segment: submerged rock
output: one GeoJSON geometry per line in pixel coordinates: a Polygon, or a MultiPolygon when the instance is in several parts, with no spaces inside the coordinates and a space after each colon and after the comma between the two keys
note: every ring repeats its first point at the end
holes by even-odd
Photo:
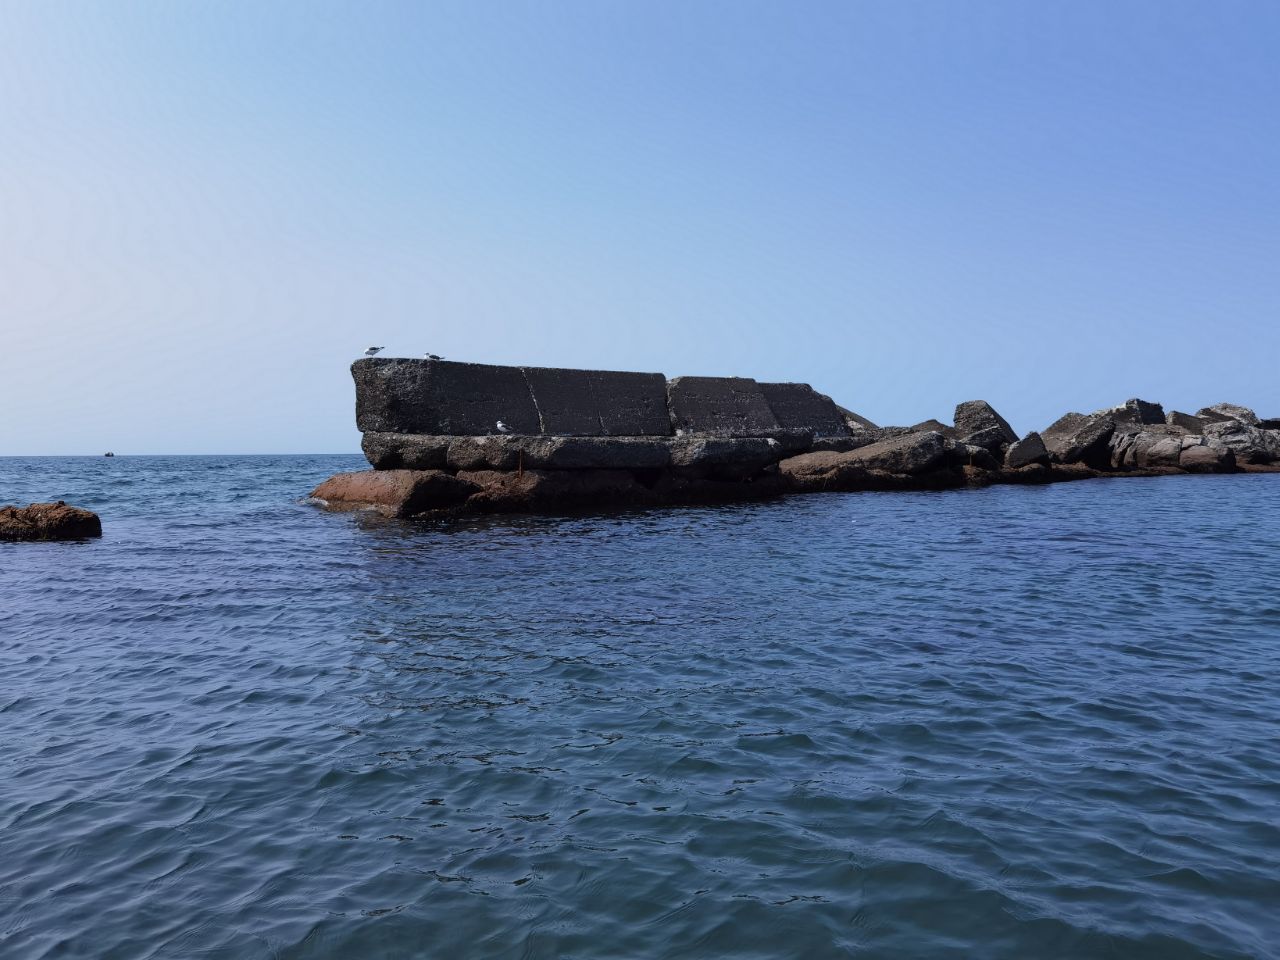
{"type": "Polygon", "coordinates": [[[0,507],[0,541],[52,541],[96,538],[102,535],[100,518],[94,512],[68,505],[63,500],[50,503],[35,503],[23,508],[8,506],[0,507]]]}

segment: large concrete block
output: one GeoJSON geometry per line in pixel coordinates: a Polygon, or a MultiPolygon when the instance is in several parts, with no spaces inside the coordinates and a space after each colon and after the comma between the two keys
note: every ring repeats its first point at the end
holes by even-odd
{"type": "Polygon", "coordinates": [[[849,429],[842,414],[830,397],[819,393],[806,383],[760,383],[759,386],[775,418],[783,429],[804,429],[812,431],[813,437],[849,437],[849,429]]]}
{"type": "Polygon", "coordinates": [[[678,377],[667,383],[667,394],[672,423],[679,433],[724,437],[761,437],[776,433],[781,428],[757,382],[750,378],[678,377]]]}
{"type": "Polygon", "coordinates": [[[434,435],[483,435],[496,433],[499,419],[515,434],[539,434],[540,424],[536,406],[522,370],[517,367],[397,358],[369,358],[356,361],[351,367],[356,386],[357,428],[364,432],[399,433],[434,435]]]}
{"type": "Polygon", "coordinates": [[[663,374],[547,368],[522,368],[534,398],[544,434],[566,436],[669,436],[672,431],[666,400],[666,382],[663,374]]]}

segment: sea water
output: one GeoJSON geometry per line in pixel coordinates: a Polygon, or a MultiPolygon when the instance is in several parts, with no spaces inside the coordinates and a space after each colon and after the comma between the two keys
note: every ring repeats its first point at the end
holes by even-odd
{"type": "Polygon", "coordinates": [[[0,546],[0,957],[434,958],[883,957],[1135,958],[1262,957],[1280,954],[1280,476],[1168,477],[930,493],[812,494],[753,505],[411,524],[317,510],[300,499],[330,473],[362,466],[357,457],[0,458],[0,503],[62,498],[102,514],[101,541],[0,546]]]}

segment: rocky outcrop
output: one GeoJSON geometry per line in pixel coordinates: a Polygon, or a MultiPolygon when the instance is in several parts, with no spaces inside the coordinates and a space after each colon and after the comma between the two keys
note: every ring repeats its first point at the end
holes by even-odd
{"type": "Polygon", "coordinates": [[[966,443],[984,448],[1003,459],[1004,450],[1019,438],[1006,421],[985,401],[975,400],[961,403],[956,406],[954,415],[955,433],[958,439],[966,443]]]}
{"type": "Polygon", "coordinates": [[[49,503],[37,503],[21,508],[12,505],[0,507],[0,541],[18,542],[25,541],[52,541],[77,540],[102,537],[101,521],[97,514],[87,510],[67,505],[63,500],[49,503]]]}
{"type": "Polygon", "coordinates": [[[996,483],[1045,483],[1101,476],[1280,470],[1280,421],[1261,421],[1247,408],[1225,403],[1202,408],[1194,417],[1139,398],[1089,414],[1069,413],[1047,428],[1019,439],[1006,420],[985,400],[958,404],[952,425],[933,418],[908,426],[879,427],[805,384],[722,377],[665,378],[659,374],[496,366],[428,360],[369,359],[353,365],[362,448],[374,470],[337,476],[314,490],[314,498],[334,509],[369,509],[394,517],[418,517],[450,512],[559,511],[588,506],[721,502],[817,490],[907,490],[996,483]]]}

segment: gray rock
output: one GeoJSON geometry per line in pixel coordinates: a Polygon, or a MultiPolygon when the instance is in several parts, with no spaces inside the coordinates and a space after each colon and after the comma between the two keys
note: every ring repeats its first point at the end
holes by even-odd
{"type": "Polygon", "coordinates": [[[875,431],[880,428],[872,421],[854,412],[843,407],[837,406],[838,411],[844,419],[850,433],[855,435],[869,431],[875,431]]]}
{"type": "Polygon", "coordinates": [[[551,437],[484,436],[450,438],[447,457],[448,466],[457,471],[534,469],[543,470],[576,470],[621,469],[644,470],[667,467],[671,462],[672,438],[614,437],[551,437]]]}
{"type": "Polygon", "coordinates": [[[871,470],[878,470],[898,474],[918,474],[941,468],[945,465],[946,454],[945,437],[936,432],[910,434],[877,442],[837,456],[847,458],[847,462],[871,470]]]}
{"type": "Polygon", "coordinates": [[[351,368],[356,387],[356,424],[361,431],[434,435],[480,435],[496,433],[496,422],[502,420],[514,434],[537,435],[540,431],[540,422],[531,391],[521,368],[456,362],[390,358],[369,358],[356,361],[351,368]]]}
{"type": "Polygon", "coordinates": [[[1199,435],[1208,421],[1198,417],[1178,411],[1170,411],[1166,417],[1167,424],[1183,427],[1191,434],[1199,435]]]}
{"type": "Polygon", "coordinates": [[[1133,398],[1116,407],[1105,410],[1098,411],[1096,415],[1106,417],[1112,420],[1119,426],[1123,424],[1143,425],[1166,424],[1166,418],[1163,408],[1160,404],[1133,398]]]}
{"type": "Polygon", "coordinates": [[[1180,436],[1173,436],[1142,431],[1135,433],[1114,433],[1110,441],[1112,456],[1112,466],[1118,469],[1150,469],[1178,467],[1183,450],[1184,438],[1180,436]]]}
{"type": "Polygon", "coordinates": [[[678,377],[668,382],[667,394],[672,423],[678,436],[684,434],[737,438],[769,436],[779,430],[780,426],[757,382],[748,378],[678,377]]]}
{"type": "Polygon", "coordinates": [[[876,441],[877,437],[870,431],[865,431],[845,438],[815,438],[810,446],[810,452],[847,452],[870,444],[876,441]]]}
{"type": "Polygon", "coordinates": [[[1218,445],[1212,445],[1201,442],[1184,448],[1180,454],[1179,465],[1184,470],[1197,473],[1217,473],[1234,471],[1236,464],[1235,454],[1231,449],[1218,445]]]}
{"type": "Polygon", "coordinates": [[[759,386],[778,424],[784,429],[809,431],[813,437],[825,437],[844,438],[850,435],[849,428],[839,409],[829,397],[814,390],[810,385],[802,383],[760,383],[759,386]]]}
{"type": "Polygon", "coordinates": [[[672,430],[666,403],[666,381],[663,374],[526,367],[522,370],[532,394],[540,421],[540,432],[546,435],[575,436],[669,436],[672,430]]]}
{"type": "Polygon", "coordinates": [[[1261,419],[1258,424],[1259,428],[1270,430],[1280,430],[1280,418],[1268,418],[1266,419],[1261,419]]]}
{"type": "Polygon", "coordinates": [[[945,465],[952,467],[975,467],[985,470],[999,470],[1000,463],[987,448],[952,439],[944,436],[944,447],[946,452],[945,465]]]}
{"type": "Polygon", "coordinates": [[[1196,416],[1210,422],[1236,421],[1251,426],[1257,426],[1260,420],[1251,408],[1229,403],[1219,403],[1198,410],[1196,416]]]}
{"type": "Polygon", "coordinates": [[[1082,464],[1096,468],[1110,467],[1111,455],[1109,443],[1116,429],[1115,422],[1108,417],[1075,413],[1069,413],[1041,432],[1042,439],[1054,462],[1064,464],[1082,464]]]}
{"type": "Polygon", "coordinates": [[[679,468],[731,467],[744,473],[755,472],[781,459],[785,453],[775,439],[762,438],[681,437],[670,440],[671,456],[671,466],[679,468]]]}
{"type": "Polygon", "coordinates": [[[425,470],[446,468],[450,437],[445,436],[368,432],[362,436],[362,449],[369,463],[376,469],[386,470],[395,469],[425,470]]]}
{"type": "Polygon", "coordinates": [[[954,420],[956,435],[961,441],[983,447],[990,451],[1003,453],[1003,448],[1017,441],[1018,437],[1006,421],[986,401],[976,400],[959,403],[955,410],[954,420]]]}
{"type": "Polygon", "coordinates": [[[1033,464],[1041,464],[1048,465],[1050,461],[1050,455],[1039,433],[1031,431],[1024,438],[1010,445],[1005,456],[1005,466],[1011,469],[1018,469],[1033,464]]]}
{"type": "Polygon", "coordinates": [[[1233,451],[1237,461],[1250,464],[1265,464],[1280,461],[1280,431],[1264,430],[1237,420],[1225,420],[1210,423],[1205,426],[1204,433],[1207,442],[1225,447],[1233,451]]]}

